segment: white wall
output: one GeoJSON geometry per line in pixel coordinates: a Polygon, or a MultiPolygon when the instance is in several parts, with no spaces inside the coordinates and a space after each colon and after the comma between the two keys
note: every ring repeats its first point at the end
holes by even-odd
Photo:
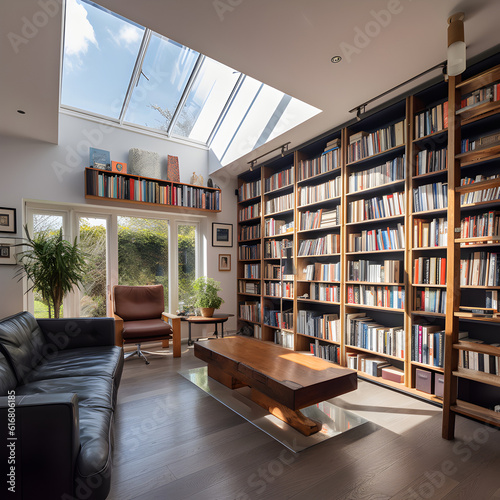
{"type": "MultiPolygon", "coordinates": [[[[205,185],[208,177],[208,150],[127,130],[111,127],[78,117],[60,114],[59,145],[0,135],[0,206],[17,209],[17,237],[22,238],[23,210],[23,199],[72,203],[85,203],[84,192],[84,168],[89,164],[89,146],[111,151],[111,160],[128,162],[128,150],[134,147],[160,153],[164,174],[167,155],[179,156],[180,182],[189,182],[194,171],[204,176],[205,185]]],[[[236,180],[223,178],[215,181],[223,188],[222,197],[223,212],[206,217],[207,239],[207,273],[223,284],[224,312],[236,313],[236,198],[234,194],[236,180]],[[212,221],[233,223],[233,248],[211,247],[212,221]],[[230,253],[232,257],[232,272],[218,272],[217,257],[219,253],[230,253]]],[[[0,269],[0,318],[23,310],[22,284],[13,279],[16,267],[2,265],[0,269]]],[[[235,319],[226,325],[230,329],[235,329],[235,319]]],[[[10,233],[0,233],[0,237],[11,237],[10,233]]]]}

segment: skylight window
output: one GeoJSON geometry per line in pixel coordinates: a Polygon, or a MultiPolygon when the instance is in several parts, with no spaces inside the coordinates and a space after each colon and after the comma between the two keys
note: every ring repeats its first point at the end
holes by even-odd
{"type": "Polygon", "coordinates": [[[111,119],[117,122],[146,127],[169,136],[174,136],[204,144],[211,148],[222,164],[226,165],[317,114],[321,111],[178,43],[116,15],[88,0],[67,0],[61,97],[61,106],[111,119]]]}

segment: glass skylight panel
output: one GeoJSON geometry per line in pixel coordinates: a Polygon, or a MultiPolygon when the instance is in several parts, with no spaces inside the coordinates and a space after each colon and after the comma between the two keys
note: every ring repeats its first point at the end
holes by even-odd
{"type": "Polygon", "coordinates": [[[81,109],[93,113],[117,119],[120,113],[137,57],[144,33],[143,28],[103,9],[79,0],[67,0],[62,84],[61,93],[61,104],[81,109]]]}
{"type": "Polygon", "coordinates": [[[206,143],[239,77],[240,73],[212,59],[206,57],[173,130],[174,134],[206,143]]]}
{"type": "MultiPolygon", "coordinates": [[[[134,89],[125,117],[125,121],[152,128],[167,131],[169,125],[181,98],[199,55],[197,52],[160,35],[153,34],[150,41],[142,67],[142,71],[137,85],[134,89]]],[[[183,127],[183,118],[179,117],[179,126],[183,127]]]]}

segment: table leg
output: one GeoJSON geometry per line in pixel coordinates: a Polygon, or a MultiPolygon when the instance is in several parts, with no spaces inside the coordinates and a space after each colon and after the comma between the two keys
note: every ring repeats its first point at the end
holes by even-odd
{"type": "Polygon", "coordinates": [[[221,323],[221,338],[224,338],[224,330],[223,332],[224,328],[224,323],[221,323]]]}
{"type": "Polygon", "coordinates": [[[193,343],[191,335],[191,322],[188,321],[188,346],[191,346],[193,343]]]}
{"type": "Polygon", "coordinates": [[[215,330],[214,334],[217,339],[218,337],[218,325],[219,324],[215,323],[215,330]]]}

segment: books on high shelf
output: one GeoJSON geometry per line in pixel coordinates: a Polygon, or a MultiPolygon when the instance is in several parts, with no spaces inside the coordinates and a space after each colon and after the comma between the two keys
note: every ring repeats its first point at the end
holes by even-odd
{"type": "Polygon", "coordinates": [[[340,287],[337,285],[332,285],[324,283],[310,283],[310,291],[309,295],[311,300],[316,300],[320,301],[333,302],[337,303],[340,302],[340,287]]]}
{"type": "Polygon", "coordinates": [[[460,286],[500,286],[500,254],[495,252],[487,252],[479,251],[472,253],[468,256],[460,260],[460,286]]]}
{"type": "Polygon", "coordinates": [[[310,352],[315,356],[336,363],[340,363],[340,358],[341,354],[339,346],[330,344],[320,344],[319,340],[315,340],[315,342],[310,344],[310,352]]]}
{"type": "Polygon", "coordinates": [[[446,289],[434,289],[426,287],[427,288],[416,288],[414,292],[415,302],[415,311],[421,311],[445,314],[446,312],[446,289]]]}
{"type": "Polygon", "coordinates": [[[486,86],[469,93],[462,96],[460,104],[460,108],[455,112],[458,114],[462,113],[467,110],[475,107],[487,102],[500,100],[500,83],[496,82],[486,86]]]}
{"type": "Polygon", "coordinates": [[[282,249],[286,248],[292,245],[292,241],[287,239],[280,240],[269,240],[265,241],[264,246],[264,258],[281,258],[282,254],[282,249]]]}
{"type": "Polygon", "coordinates": [[[243,269],[243,274],[242,278],[251,279],[260,279],[260,263],[257,263],[253,264],[244,264],[243,269]]]}
{"type": "Polygon", "coordinates": [[[307,230],[331,227],[336,226],[340,224],[340,205],[338,205],[334,208],[330,210],[320,209],[314,212],[307,211],[299,213],[300,221],[299,230],[307,230]]]}
{"type": "Polygon", "coordinates": [[[346,344],[353,347],[357,347],[379,353],[398,357],[404,360],[405,354],[405,340],[404,329],[402,326],[392,327],[383,326],[367,317],[365,313],[348,313],[346,316],[346,344]]]}
{"type": "Polygon", "coordinates": [[[500,212],[491,210],[491,211],[480,214],[463,217],[461,220],[461,229],[460,238],[470,238],[491,236],[496,237],[500,236],[500,212]]]}
{"type": "Polygon", "coordinates": [[[348,261],[348,281],[354,281],[378,283],[403,283],[403,270],[404,272],[403,262],[399,260],[372,261],[368,260],[355,260],[353,261],[348,261]]]}
{"type": "Polygon", "coordinates": [[[238,192],[238,201],[245,201],[257,197],[261,195],[261,183],[260,179],[252,182],[244,183],[239,187],[238,192]]]}
{"type": "Polygon", "coordinates": [[[297,332],[306,335],[337,342],[341,342],[341,333],[340,320],[337,314],[322,314],[318,312],[305,310],[299,310],[297,314],[297,332]]]}
{"type": "Polygon", "coordinates": [[[331,146],[333,147],[327,150],[319,157],[313,159],[301,160],[299,164],[298,180],[304,180],[320,174],[328,172],[340,167],[341,163],[340,158],[340,148],[337,146],[331,146]]]}
{"type": "Polygon", "coordinates": [[[242,208],[239,209],[238,214],[238,221],[244,221],[250,219],[257,218],[255,217],[260,217],[261,213],[261,204],[259,201],[258,203],[242,208]]]}
{"type": "MultiPolygon", "coordinates": [[[[500,199],[500,187],[493,187],[485,189],[474,191],[462,194],[460,198],[462,206],[476,203],[496,200],[500,199]]],[[[478,174],[474,179],[467,177],[461,179],[461,185],[467,185],[482,181],[496,178],[500,178],[500,174],[496,174],[488,176],[478,174]]]]}
{"type": "Polygon", "coordinates": [[[293,166],[286,169],[271,175],[269,178],[264,179],[265,189],[265,193],[288,186],[292,185],[294,182],[294,172],[293,166]]]}
{"type": "Polygon", "coordinates": [[[448,183],[437,182],[439,183],[426,184],[413,189],[413,194],[414,212],[418,212],[439,209],[446,209],[448,205],[448,183]]]}
{"type": "Polygon", "coordinates": [[[309,264],[305,266],[304,271],[304,278],[309,281],[325,281],[329,282],[336,281],[340,281],[341,274],[340,261],[335,263],[323,264],[319,263],[309,264]]]}
{"type": "Polygon", "coordinates": [[[290,193],[285,195],[284,195],[269,199],[269,200],[265,201],[265,214],[270,214],[284,211],[293,209],[294,199],[294,193],[290,193]]]}
{"type": "Polygon", "coordinates": [[[425,149],[416,154],[416,158],[415,171],[415,175],[422,175],[427,173],[436,172],[447,169],[447,148],[443,148],[435,151],[425,149]]]}
{"type": "Polygon", "coordinates": [[[419,257],[414,260],[414,267],[413,284],[439,285],[446,285],[446,257],[419,257]]]}
{"type": "Polygon", "coordinates": [[[357,192],[400,180],[404,180],[405,176],[405,154],[401,156],[388,161],[384,164],[365,170],[353,172],[349,175],[349,193],[357,192]]]}
{"type": "Polygon", "coordinates": [[[272,218],[266,218],[264,224],[265,232],[265,236],[275,236],[289,233],[293,232],[294,226],[294,221],[288,222],[284,220],[280,220],[272,218]]]}
{"type": "Polygon", "coordinates": [[[363,252],[385,250],[399,250],[405,248],[405,243],[404,226],[400,223],[398,223],[396,228],[364,230],[360,233],[350,233],[348,236],[348,244],[349,252],[363,252]]]}
{"type": "Polygon", "coordinates": [[[404,144],[406,135],[405,126],[406,121],[403,120],[394,124],[371,133],[362,131],[351,135],[349,139],[348,154],[348,161],[353,162],[404,144]]]}
{"type": "Polygon", "coordinates": [[[446,129],[448,126],[448,101],[441,103],[422,112],[415,114],[415,137],[418,138],[424,137],[433,133],[436,133],[446,129]]]}
{"type": "Polygon", "coordinates": [[[447,219],[443,217],[442,218],[424,219],[414,218],[414,236],[413,234],[414,247],[419,248],[438,247],[447,245],[447,219]]]}
{"type": "Polygon", "coordinates": [[[444,368],[444,351],[445,331],[439,325],[421,324],[415,323],[412,325],[411,348],[411,360],[416,362],[425,364],[430,366],[444,368]]]}
{"type": "Polygon", "coordinates": [[[363,221],[404,215],[405,211],[405,196],[403,192],[396,192],[391,194],[375,197],[368,199],[362,199],[351,202],[348,205],[348,222],[361,222],[363,221]]]}
{"type": "Polygon", "coordinates": [[[298,186],[298,206],[302,206],[327,200],[341,196],[342,182],[341,175],[317,185],[303,186],[298,186]]]}
{"type": "Polygon", "coordinates": [[[258,224],[251,225],[245,226],[240,226],[239,235],[240,241],[243,241],[253,239],[257,239],[261,237],[261,227],[260,223],[258,224]]]}
{"type": "Polygon", "coordinates": [[[248,245],[240,245],[238,249],[239,260],[260,259],[261,257],[261,245],[259,242],[258,244],[248,245]]]}
{"type": "Polygon", "coordinates": [[[239,293],[248,294],[260,294],[260,282],[256,282],[240,280],[238,282],[238,291],[239,293]]]}
{"type": "Polygon", "coordinates": [[[298,256],[328,255],[340,253],[340,234],[335,234],[331,233],[324,236],[314,239],[300,240],[299,247],[298,256]]]}
{"type": "Polygon", "coordinates": [[[391,285],[382,286],[370,285],[347,285],[347,304],[371,306],[372,307],[383,307],[397,309],[403,309],[405,302],[405,290],[403,286],[391,285]]]}

